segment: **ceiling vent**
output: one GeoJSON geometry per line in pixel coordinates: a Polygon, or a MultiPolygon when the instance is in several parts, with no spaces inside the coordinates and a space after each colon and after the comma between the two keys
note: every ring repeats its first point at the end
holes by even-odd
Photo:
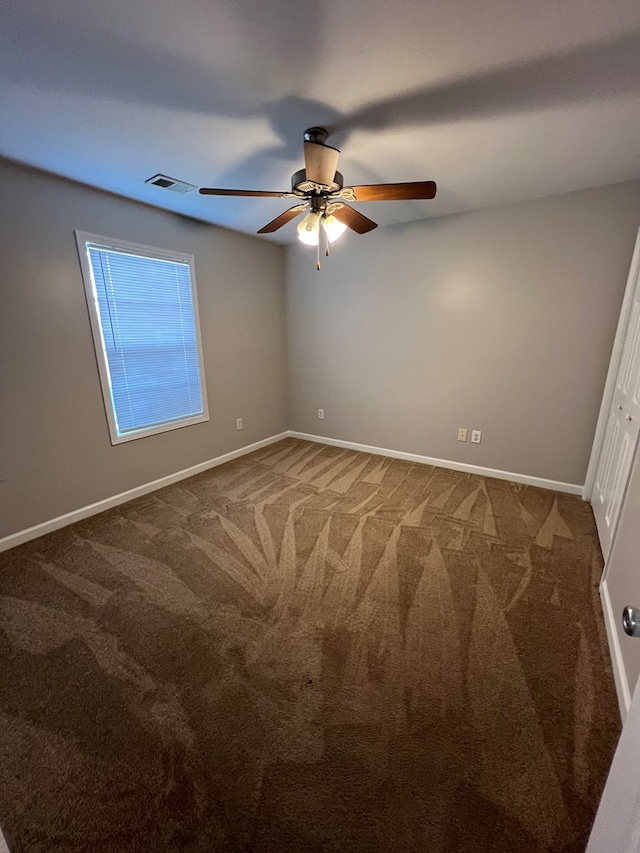
{"type": "Polygon", "coordinates": [[[187,183],[161,174],[159,174],[150,178],[145,181],[146,184],[152,184],[161,188],[169,190],[177,193],[184,194],[196,189],[196,186],[187,183]]]}

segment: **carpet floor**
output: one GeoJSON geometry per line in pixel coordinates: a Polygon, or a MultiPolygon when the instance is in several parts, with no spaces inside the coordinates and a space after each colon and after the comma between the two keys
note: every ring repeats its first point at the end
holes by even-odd
{"type": "Polygon", "coordinates": [[[0,555],[0,821],[12,853],[137,853],[141,851],[276,853],[406,853],[583,852],[619,732],[619,719],[596,585],[603,567],[590,506],[575,496],[289,439],[0,555]]]}

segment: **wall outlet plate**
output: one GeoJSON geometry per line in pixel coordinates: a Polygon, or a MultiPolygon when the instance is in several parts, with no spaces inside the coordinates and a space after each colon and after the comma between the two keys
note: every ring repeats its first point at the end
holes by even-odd
{"type": "Polygon", "coordinates": [[[467,429],[465,428],[459,428],[458,431],[457,436],[457,440],[459,441],[466,442],[467,440],[467,429]]]}
{"type": "Polygon", "coordinates": [[[482,431],[480,430],[472,430],[471,435],[471,443],[479,444],[481,443],[482,431]]]}
{"type": "Polygon", "coordinates": [[[237,418],[236,421],[236,429],[238,430],[242,430],[243,428],[243,419],[241,418],[237,418]]]}
{"type": "Polygon", "coordinates": [[[324,413],[324,409],[320,408],[318,410],[318,415],[317,413],[318,419],[319,419],[323,420],[325,416],[324,413]]]}

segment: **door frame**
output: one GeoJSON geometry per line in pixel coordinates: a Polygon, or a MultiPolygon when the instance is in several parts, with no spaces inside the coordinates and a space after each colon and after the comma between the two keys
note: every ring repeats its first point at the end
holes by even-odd
{"type": "MultiPolygon", "coordinates": [[[[582,494],[583,500],[590,502],[592,498],[596,475],[611,404],[620,365],[621,358],[632,306],[636,281],[640,273],[640,227],[636,236],[635,245],[619,318],[601,404],[588,467],[582,494]]],[[[612,542],[615,535],[615,529],[612,533],[612,542]]]]}
{"type": "Polygon", "coordinates": [[[627,676],[617,629],[617,621],[621,614],[614,614],[608,588],[607,579],[603,577],[599,587],[599,591],[613,674],[621,721],[623,725],[628,715],[632,699],[632,694],[627,676]]]}

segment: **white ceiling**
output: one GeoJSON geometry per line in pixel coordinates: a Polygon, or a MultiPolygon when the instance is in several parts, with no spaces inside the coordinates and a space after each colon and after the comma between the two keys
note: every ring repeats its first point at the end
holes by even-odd
{"type": "MultiPolygon", "coordinates": [[[[0,8],[0,154],[107,190],[251,234],[292,203],[288,200],[218,198],[175,194],[143,183],[158,172],[201,186],[288,190],[292,172],[302,167],[302,134],[308,126],[322,124],[334,130],[328,142],[343,150],[340,166],[347,184],[435,179],[440,190],[434,202],[388,202],[355,206],[384,225],[640,177],[640,2],[629,0],[402,0],[131,0],[4,0],[0,8]]],[[[285,243],[294,239],[295,224],[290,224],[274,236],[285,243]]]]}

